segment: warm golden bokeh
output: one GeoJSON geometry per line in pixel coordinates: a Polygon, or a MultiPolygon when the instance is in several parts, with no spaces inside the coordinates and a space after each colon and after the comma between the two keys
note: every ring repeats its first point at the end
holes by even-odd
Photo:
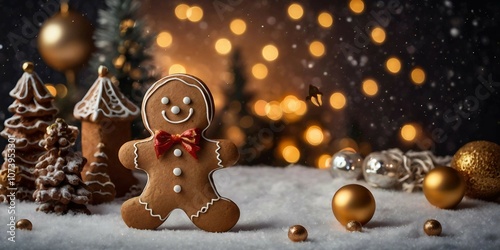
{"type": "Polygon", "coordinates": [[[412,82],[416,85],[420,85],[424,83],[426,77],[425,73],[423,69],[419,67],[415,67],[411,72],[411,78],[412,82]]]}
{"type": "Polygon", "coordinates": [[[230,41],[227,39],[225,38],[221,38],[217,40],[215,44],[215,48],[218,54],[224,55],[228,54],[231,50],[232,49],[232,45],[230,41]]]}
{"type": "Polygon", "coordinates": [[[277,59],[279,54],[278,48],[274,45],[272,44],[271,44],[264,46],[264,48],[262,50],[262,55],[265,60],[269,61],[273,61],[277,59]]]}
{"type": "Polygon", "coordinates": [[[356,14],[359,14],[363,12],[365,7],[364,2],[361,0],[351,0],[349,4],[349,7],[352,12],[356,14]]]}
{"type": "Polygon", "coordinates": [[[304,11],[301,5],[297,3],[293,3],[288,7],[288,11],[287,11],[290,18],[294,20],[298,20],[299,19],[303,16],[304,12],[304,11]]]}
{"type": "Polygon", "coordinates": [[[378,85],[376,81],[372,79],[367,79],[363,81],[362,86],[363,93],[368,96],[373,96],[377,94],[378,92],[378,85]]]}
{"type": "Polygon", "coordinates": [[[203,17],[203,10],[201,7],[197,6],[193,6],[189,8],[186,13],[187,19],[192,22],[196,22],[200,21],[203,17]]]}
{"type": "Polygon", "coordinates": [[[321,169],[325,169],[330,167],[332,156],[328,154],[323,154],[318,158],[317,163],[317,167],[321,169]]]}
{"type": "Polygon", "coordinates": [[[324,55],[325,53],[325,47],[323,43],[319,41],[313,41],[309,46],[309,52],[315,57],[320,57],[324,55]]]}
{"type": "Polygon", "coordinates": [[[329,28],[332,26],[333,22],[333,18],[331,14],[327,12],[323,12],[319,14],[317,20],[319,25],[325,28],[329,28]]]}
{"type": "Polygon", "coordinates": [[[400,132],[401,136],[405,141],[410,141],[408,142],[414,141],[417,136],[417,128],[413,125],[411,124],[407,124],[402,127],[400,132]]]}
{"type": "Polygon", "coordinates": [[[245,33],[247,27],[246,26],[246,22],[241,19],[234,19],[230,24],[230,29],[233,33],[237,35],[241,35],[244,33],[245,33]]]}
{"type": "Polygon", "coordinates": [[[57,91],[57,94],[59,98],[63,98],[67,96],[68,92],[68,87],[67,89],[66,85],[62,84],[57,84],[55,87],[57,91]]]}
{"type": "Polygon", "coordinates": [[[290,145],[284,148],[282,152],[282,156],[286,162],[287,161],[289,163],[297,163],[300,158],[300,152],[296,146],[290,145]]]}
{"type": "Polygon", "coordinates": [[[170,66],[169,70],[169,74],[180,73],[186,73],[186,69],[183,65],[179,64],[174,64],[170,66]]]}
{"type": "Polygon", "coordinates": [[[392,57],[388,59],[385,64],[386,65],[386,69],[391,73],[395,74],[399,72],[401,69],[401,62],[398,58],[394,57],[392,57]]]}
{"type": "Polygon", "coordinates": [[[261,116],[266,116],[266,113],[265,108],[267,104],[267,102],[263,100],[258,100],[254,103],[253,108],[253,110],[256,115],[261,116]]]}
{"type": "Polygon", "coordinates": [[[324,139],[324,134],[322,129],[321,128],[321,127],[314,125],[308,127],[304,135],[304,137],[309,144],[315,146],[316,146],[322,143],[324,139]]]}
{"type": "Polygon", "coordinates": [[[51,95],[55,97],[57,96],[57,89],[53,86],[55,85],[49,84],[45,84],[45,86],[51,95]]]}
{"type": "Polygon", "coordinates": [[[268,103],[267,103],[265,107],[265,112],[268,118],[275,121],[279,120],[282,118],[283,114],[282,110],[280,106],[280,103],[276,101],[272,101],[268,103]]]}
{"type": "Polygon", "coordinates": [[[188,11],[190,7],[188,5],[184,4],[180,4],[176,6],[175,10],[175,14],[178,19],[183,20],[187,19],[187,11],[188,11]]]}
{"type": "Polygon", "coordinates": [[[160,33],[159,33],[156,40],[158,46],[163,48],[167,48],[170,47],[173,41],[172,35],[169,32],[165,31],[160,33]]]}
{"type": "Polygon", "coordinates": [[[346,99],[344,95],[340,92],[336,92],[331,95],[329,100],[331,107],[337,110],[344,108],[346,104],[346,99]]]}
{"type": "Polygon", "coordinates": [[[376,44],[381,44],[385,41],[386,37],[386,33],[384,29],[381,27],[375,27],[371,32],[371,37],[372,41],[376,44]]]}
{"type": "Polygon", "coordinates": [[[252,68],[252,75],[257,79],[261,80],[266,78],[268,74],[268,70],[266,66],[267,65],[265,65],[261,63],[256,63],[252,68]]]}

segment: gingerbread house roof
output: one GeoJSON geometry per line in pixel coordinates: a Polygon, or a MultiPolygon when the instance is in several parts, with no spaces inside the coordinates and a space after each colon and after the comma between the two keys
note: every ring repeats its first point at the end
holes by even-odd
{"type": "Polygon", "coordinates": [[[131,120],[138,116],[140,111],[138,107],[124,96],[120,91],[118,87],[113,84],[107,74],[107,68],[103,66],[99,66],[99,76],[98,78],[81,101],[76,104],[73,113],[77,119],[95,122],[99,121],[105,118],[113,120],[131,120]]]}
{"type": "Polygon", "coordinates": [[[33,99],[39,103],[51,102],[54,98],[50,93],[45,86],[42,81],[34,70],[34,66],[32,62],[28,62],[23,64],[23,68],[24,72],[22,76],[18,81],[16,85],[10,92],[10,96],[18,100],[22,103],[32,102],[33,99]]]}

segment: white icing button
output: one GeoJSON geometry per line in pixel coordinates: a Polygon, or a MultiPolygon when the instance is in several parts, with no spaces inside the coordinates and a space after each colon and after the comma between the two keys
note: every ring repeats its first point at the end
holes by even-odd
{"type": "Polygon", "coordinates": [[[182,155],[182,151],[179,149],[175,149],[174,152],[173,152],[176,157],[180,157],[182,155]]]}
{"type": "Polygon", "coordinates": [[[161,103],[164,104],[168,104],[169,103],[169,99],[167,97],[163,97],[161,100],[161,103]]]}
{"type": "Polygon", "coordinates": [[[174,168],[173,170],[173,174],[176,176],[180,176],[182,174],[182,170],[179,168],[174,168]]]}
{"type": "Polygon", "coordinates": [[[191,99],[188,97],[184,97],[183,99],[183,103],[186,104],[186,105],[191,103],[191,99]]]}
{"type": "Polygon", "coordinates": [[[175,193],[180,193],[182,189],[180,185],[175,185],[173,189],[175,193]]]}
{"type": "Polygon", "coordinates": [[[171,112],[174,114],[176,114],[180,113],[180,108],[178,106],[174,106],[171,108],[171,112]]]}

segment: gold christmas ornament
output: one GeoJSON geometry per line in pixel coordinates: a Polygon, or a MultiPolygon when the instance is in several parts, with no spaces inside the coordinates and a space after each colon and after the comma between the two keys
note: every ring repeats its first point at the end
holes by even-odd
{"type": "Polygon", "coordinates": [[[358,222],[353,220],[354,221],[349,221],[346,225],[346,229],[351,232],[360,232],[362,231],[362,227],[361,223],[358,222]]]}
{"type": "Polygon", "coordinates": [[[465,195],[469,197],[487,200],[493,200],[500,197],[500,146],[492,142],[484,141],[475,141],[466,144],[457,151],[454,156],[451,165],[455,169],[465,178],[467,187],[465,195]]]}
{"type": "Polygon", "coordinates": [[[288,231],[288,237],[291,241],[296,242],[301,242],[306,240],[308,236],[308,233],[306,229],[301,225],[293,225],[295,226],[291,226],[288,231]]]}
{"type": "Polygon", "coordinates": [[[348,222],[353,220],[358,222],[363,225],[370,221],[375,211],[376,206],[374,198],[372,194],[368,189],[363,186],[356,184],[350,184],[342,187],[337,191],[333,197],[332,202],[332,210],[335,217],[342,225],[346,226],[348,222]]]}
{"type": "Polygon", "coordinates": [[[45,63],[51,67],[59,71],[65,71],[77,69],[88,60],[94,48],[92,37],[93,30],[90,22],[79,13],[73,11],[69,11],[66,3],[61,4],[61,12],[56,14],[44,22],[38,36],[38,49],[45,63]]]}
{"type": "Polygon", "coordinates": [[[424,224],[423,229],[425,233],[429,236],[438,236],[440,235],[442,231],[442,227],[439,221],[432,219],[428,219],[424,224]]]}
{"type": "Polygon", "coordinates": [[[22,230],[26,230],[31,231],[33,226],[31,222],[27,219],[20,219],[20,220],[16,222],[16,228],[22,230]]]}
{"type": "Polygon", "coordinates": [[[440,166],[430,171],[425,177],[423,183],[423,191],[426,198],[432,205],[444,209],[448,209],[453,208],[460,203],[465,193],[466,188],[466,184],[464,179],[459,172],[452,168],[440,166]]]}

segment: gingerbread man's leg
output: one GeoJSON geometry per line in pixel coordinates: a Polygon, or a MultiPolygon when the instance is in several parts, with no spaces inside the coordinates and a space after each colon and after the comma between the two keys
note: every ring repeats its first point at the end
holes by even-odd
{"type": "MultiPolygon", "coordinates": [[[[161,219],[157,217],[151,215],[150,211],[146,210],[145,206],[139,202],[139,197],[135,197],[124,202],[121,208],[121,213],[123,220],[126,224],[128,226],[132,228],[141,229],[155,229],[161,225],[167,217],[161,219]]],[[[168,212],[167,215],[168,218],[168,212]]]]}
{"type": "Polygon", "coordinates": [[[238,206],[232,201],[226,198],[220,197],[209,201],[198,211],[194,214],[190,216],[193,223],[199,228],[206,231],[211,232],[224,232],[228,231],[236,224],[239,219],[240,212],[238,206]]]}

